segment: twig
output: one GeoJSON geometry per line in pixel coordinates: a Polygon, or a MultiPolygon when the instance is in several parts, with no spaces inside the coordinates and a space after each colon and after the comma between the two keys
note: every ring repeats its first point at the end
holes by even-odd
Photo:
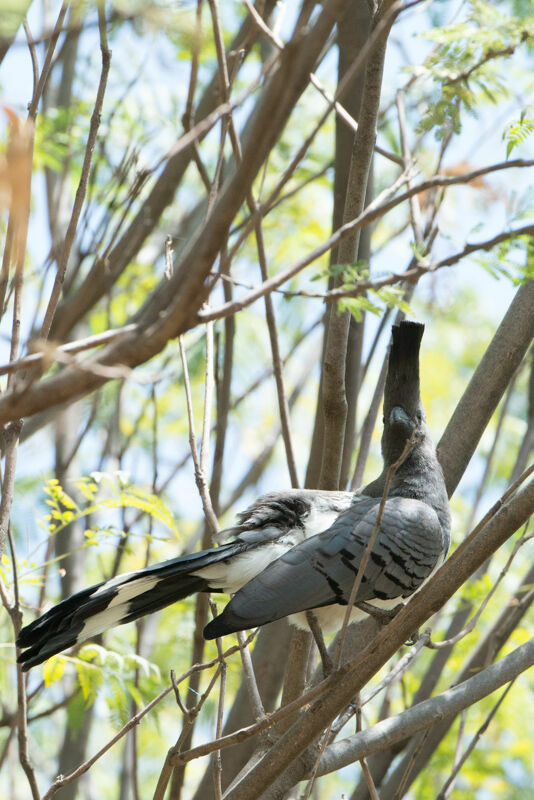
{"type": "MultiPolygon", "coordinates": [[[[407,133],[405,103],[404,102],[404,92],[401,90],[397,92],[396,99],[397,110],[400,132],[401,143],[405,168],[412,161],[412,157],[409,146],[407,133]]],[[[414,235],[414,240],[417,246],[421,246],[424,240],[423,223],[418,197],[415,194],[409,201],[411,223],[414,235]]],[[[407,182],[409,189],[414,184],[411,178],[407,182]]]]}
{"type": "Polygon", "coordinates": [[[371,800],[380,800],[374,782],[371,772],[368,766],[365,758],[361,758],[359,763],[360,763],[362,770],[367,786],[371,800]]]}
{"type": "Polygon", "coordinates": [[[483,495],[490,472],[504,422],[512,396],[520,369],[519,367],[511,379],[503,400],[499,413],[492,442],[488,453],[485,459],[483,474],[479,482],[473,503],[472,503],[466,527],[466,532],[469,532],[476,518],[480,501],[483,495]]]}
{"type": "Polygon", "coordinates": [[[418,738],[415,747],[414,747],[401,780],[394,796],[394,800],[400,800],[404,793],[409,776],[416,759],[424,744],[429,734],[430,729],[428,726],[418,738]]]}
{"type": "MultiPolygon", "coordinates": [[[[291,484],[293,488],[298,488],[299,484],[290,427],[288,403],[284,385],[276,320],[271,295],[265,295],[266,318],[270,340],[273,364],[273,369],[276,383],[281,426],[291,484]]],[[[220,69],[221,83],[225,98],[229,99],[230,85],[224,47],[217,0],[208,0],[212,14],[213,27],[220,69]]],[[[261,218],[257,213],[258,207],[251,189],[247,192],[247,203],[253,220],[259,263],[263,282],[268,279],[268,269],[261,222],[261,218]]],[[[238,165],[242,160],[242,153],[241,146],[232,115],[229,113],[228,122],[234,157],[238,165]]],[[[267,27],[254,7],[246,3],[249,10],[257,24],[267,27]]]]}
{"type": "Polygon", "coordinates": [[[90,758],[67,775],[61,775],[57,777],[42,797],[41,800],[50,800],[56,793],[61,788],[71,783],[76,780],[88,771],[96,761],[100,758],[109,750],[135,726],[139,723],[142,718],[156,705],[174,689],[172,685],[165,689],[155,698],[129,720],[113,738],[111,739],[90,758]]]}
{"type": "Polygon", "coordinates": [[[477,611],[467,625],[453,637],[438,642],[430,641],[426,646],[432,649],[443,649],[454,645],[463,638],[474,630],[480,618],[496,590],[507,573],[520,548],[528,541],[532,539],[534,535],[526,536],[530,521],[525,525],[523,534],[516,543],[506,563],[501,570],[497,579],[485,597],[477,611]]]}
{"type": "Polygon", "coordinates": [[[213,510],[205,475],[202,469],[197,449],[197,441],[195,431],[194,417],[190,383],[186,356],[182,337],[179,337],[179,344],[181,359],[183,368],[184,386],[185,390],[189,429],[189,438],[190,446],[195,472],[195,478],[201,499],[206,520],[214,533],[218,530],[218,522],[213,510]]]}
{"type": "Polygon", "coordinates": [[[36,348],[44,347],[43,352],[36,352],[19,359],[0,366],[0,375],[7,374],[36,365],[44,360],[48,363],[55,360],[56,351],[73,354],[102,345],[136,331],[138,327],[134,322],[122,327],[96,334],[68,343],[57,345],[49,341],[35,340],[31,346],[36,348]]]}
{"type": "MultiPolygon", "coordinates": [[[[222,733],[224,710],[224,705],[226,690],[227,666],[224,657],[220,638],[216,638],[216,644],[221,670],[221,682],[218,703],[215,739],[221,738],[222,733]]],[[[222,766],[220,750],[214,752],[213,765],[213,775],[215,796],[216,800],[222,800],[222,766]]],[[[210,598],[210,605],[214,618],[217,614],[217,609],[215,604],[210,598]]],[[[248,647],[241,648],[242,658],[245,653],[249,654],[248,647]]],[[[238,643],[242,644],[242,639],[238,643]]],[[[244,640],[244,636],[242,633],[242,638],[244,640]]]]}
{"type": "MultiPolygon", "coordinates": [[[[403,192],[392,199],[387,199],[396,194],[400,185],[408,180],[408,175],[404,174],[389,188],[380,194],[359,216],[342,226],[323,243],[295,265],[273,277],[239,301],[213,308],[208,312],[198,311],[198,318],[202,321],[220,318],[243,309],[267,293],[277,288],[326,253],[355,230],[359,230],[415,195],[437,186],[449,187],[454,185],[467,184],[482,175],[510,168],[526,168],[534,166],[534,160],[518,159],[514,161],[503,162],[471,171],[460,176],[448,176],[438,175],[424,181],[403,192]]],[[[465,247],[464,255],[479,249],[486,249],[478,245],[465,247]]],[[[534,226],[528,225],[516,235],[526,235],[532,232],[534,226]]],[[[450,257],[439,262],[439,266],[446,266],[454,262],[455,257],[450,257]]],[[[510,238],[510,234],[500,234],[502,238],[496,237],[491,241],[495,244],[505,239],[510,238]]],[[[360,294],[370,288],[363,281],[355,294],[360,294]]],[[[343,294],[334,290],[331,294],[332,299],[343,294]]],[[[406,272],[395,280],[406,279],[406,272]]],[[[379,282],[378,286],[387,284],[379,282]]],[[[489,248],[489,242],[484,244],[489,248]]]]}
{"type": "Polygon", "coordinates": [[[27,42],[32,66],[32,76],[33,80],[32,97],[36,95],[37,86],[39,81],[39,67],[36,49],[30,29],[27,21],[25,18],[23,22],[23,27],[27,42]]]}
{"type": "MultiPolygon", "coordinates": [[[[174,691],[174,687],[189,677],[192,673],[202,671],[218,664],[220,659],[218,657],[202,664],[195,664],[182,674],[179,679],[175,678],[173,682],[126,723],[117,734],[90,758],[66,776],[58,776],[40,800],[48,800],[62,787],[71,783],[91,768],[94,763],[98,760],[134,727],[150,711],[171,692],[174,691]]],[[[240,646],[233,646],[224,651],[224,658],[228,657],[239,650],[240,646]]],[[[255,635],[250,635],[246,641],[247,647],[255,635]]]]}
{"type": "Polygon", "coordinates": [[[44,62],[40,77],[37,85],[33,93],[28,112],[28,118],[34,121],[37,115],[38,105],[48,77],[56,44],[62,31],[62,27],[70,2],[64,1],[60,9],[57,20],[49,40],[44,62]]]}
{"type": "Polygon", "coordinates": [[[258,721],[265,719],[266,715],[259,691],[255,675],[249,648],[245,644],[245,633],[241,631],[236,634],[240,647],[240,651],[243,669],[243,673],[250,702],[251,702],[255,720],[258,721]]]}
{"type": "MultiPolygon", "coordinates": [[[[214,353],[213,330],[213,323],[208,322],[206,325],[206,358],[205,381],[203,425],[200,452],[199,466],[202,475],[206,475],[208,467],[210,434],[214,388],[214,353]]],[[[216,534],[219,529],[218,522],[213,507],[210,494],[207,492],[208,511],[207,519],[212,535],[216,534]]]]}
{"type": "Polygon", "coordinates": [[[380,194],[356,219],[340,228],[321,245],[296,264],[266,281],[243,298],[211,309],[209,313],[199,310],[197,317],[203,321],[207,319],[217,319],[241,310],[262,297],[267,293],[273,291],[286,282],[338,244],[344,236],[348,235],[356,228],[360,229],[380,215],[375,209],[384,207],[379,204],[395,195],[402,184],[406,183],[407,175],[403,173],[394,183],[380,194]]]}
{"type": "MultiPolygon", "coordinates": [[[[195,19],[195,29],[192,42],[191,53],[191,67],[186,104],[184,113],[182,117],[182,122],[185,132],[190,132],[193,116],[193,102],[198,76],[199,56],[202,43],[202,16],[203,0],[197,0],[195,19]]],[[[209,176],[200,156],[198,140],[195,140],[192,145],[193,155],[193,159],[197,167],[200,176],[209,194],[211,184],[209,176]]]]}
{"type": "Polygon", "coordinates": [[[324,641],[323,634],[316,616],[313,611],[307,610],[305,613],[307,623],[315,641],[320,656],[324,678],[328,677],[334,670],[334,666],[331,659],[324,641]]]}
{"type": "MultiPolygon", "coordinates": [[[[172,757],[175,753],[179,753],[184,744],[190,740],[196,719],[217,681],[225,665],[224,658],[220,661],[220,651],[218,647],[219,654],[216,660],[217,667],[206,688],[195,705],[190,709],[186,709],[185,720],[177,741],[174,746],[169,749],[162,769],[160,773],[154,794],[153,800],[163,800],[169,781],[173,773],[173,768],[172,757]]],[[[170,787],[172,792],[174,787],[170,787]]]]}
{"type": "Polygon", "coordinates": [[[5,462],[4,473],[2,481],[2,495],[0,501],[0,554],[4,554],[8,533],[11,508],[13,496],[18,444],[22,427],[22,420],[10,424],[3,432],[2,450],[5,456],[5,462]]]}
{"type": "Polygon", "coordinates": [[[420,636],[412,647],[408,648],[408,652],[397,662],[382,681],[381,681],[362,697],[361,702],[362,707],[368,703],[381,692],[395,681],[400,679],[421,651],[430,641],[430,631],[428,630],[420,636]]]}
{"type": "MultiPolygon", "coordinates": [[[[330,115],[334,107],[330,102],[313,129],[306,138],[282,176],[279,182],[268,198],[258,209],[258,213],[263,217],[275,206],[280,193],[287,183],[318,133],[330,115]]],[[[376,38],[382,31],[385,25],[389,25],[398,10],[389,8],[367,40],[339,83],[336,90],[335,99],[340,99],[351,86],[352,82],[364,67],[368,56],[376,42],[376,38]]],[[[246,222],[239,238],[230,251],[230,257],[233,257],[243,242],[251,232],[254,225],[254,219],[252,215],[246,222]]],[[[398,159],[397,163],[403,164],[402,160],[398,159]]]]}
{"type": "Polygon", "coordinates": [[[471,740],[463,755],[455,765],[451,774],[438,794],[435,800],[446,800],[453,788],[457,776],[471,753],[472,753],[481,737],[487,729],[496,713],[512,687],[516,679],[514,678],[506,687],[502,694],[491,710],[484,722],[479,728],[471,740]]]}
{"type": "MultiPolygon", "coordinates": [[[[40,331],[40,337],[45,340],[48,338],[64,281],[70,254],[76,233],[77,226],[85,199],[95,143],[100,123],[102,109],[109,71],[111,58],[111,53],[108,47],[106,29],[105,10],[103,5],[98,5],[98,12],[102,66],[100,79],[95,102],[90,122],[89,131],[80,178],[76,193],[72,211],[58,263],[57,271],[48,304],[40,331]]],[[[65,3],[65,12],[69,3],[65,3]]]]}
{"type": "Polygon", "coordinates": [[[420,432],[416,429],[406,443],[400,456],[389,468],[386,475],[384,487],[374,527],[361,559],[347,604],[338,642],[334,663],[336,668],[340,665],[344,641],[355,601],[377,537],[380,531],[382,519],[391,483],[396,473],[420,438],[420,432]]]}
{"type": "MultiPolygon", "coordinates": [[[[333,108],[336,112],[353,131],[357,131],[358,123],[337,98],[342,95],[349,81],[341,81],[334,96],[324,86],[316,74],[312,72],[309,77],[311,83],[329,104],[328,115],[333,108]]],[[[275,32],[271,30],[264,20],[249,0],[242,0],[257,26],[270,42],[279,50],[283,49],[284,43],[275,32]]],[[[403,167],[403,160],[395,154],[380,147],[375,144],[375,151],[403,167]]],[[[351,80],[362,67],[365,59],[359,54],[355,65],[351,65],[350,74],[351,80]]],[[[393,13],[397,14],[399,10],[397,6],[393,13]]],[[[374,31],[375,37],[378,32],[374,31]]]]}
{"type": "MultiPolygon", "coordinates": [[[[13,603],[10,602],[2,581],[0,579],[0,595],[2,602],[10,616],[16,640],[22,626],[22,613],[20,607],[19,585],[14,541],[11,531],[9,520],[13,494],[17,448],[22,422],[12,423],[4,433],[5,468],[2,486],[2,496],[0,506],[0,533],[9,539],[13,576],[13,603]]],[[[21,667],[18,663],[16,667],[17,685],[17,702],[16,719],[19,761],[29,783],[33,800],[39,800],[40,796],[35,773],[29,755],[27,724],[27,705],[26,682],[21,667]]]]}

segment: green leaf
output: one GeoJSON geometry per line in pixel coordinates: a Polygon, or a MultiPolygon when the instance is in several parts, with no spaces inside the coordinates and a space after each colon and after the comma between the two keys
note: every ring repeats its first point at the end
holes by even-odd
{"type": "Polygon", "coordinates": [[[59,680],[63,675],[65,670],[66,662],[65,658],[61,655],[57,655],[50,658],[44,663],[43,670],[43,680],[46,688],[59,680]]]}

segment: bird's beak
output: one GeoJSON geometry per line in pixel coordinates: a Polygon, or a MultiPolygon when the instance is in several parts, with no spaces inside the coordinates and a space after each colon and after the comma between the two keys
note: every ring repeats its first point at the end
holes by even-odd
{"type": "Polygon", "coordinates": [[[413,423],[409,415],[405,412],[403,408],[399,406],[395,406],[390,413],[389,422],[392,425],[400,424],[403,425],[409,425],[413,423]]]}

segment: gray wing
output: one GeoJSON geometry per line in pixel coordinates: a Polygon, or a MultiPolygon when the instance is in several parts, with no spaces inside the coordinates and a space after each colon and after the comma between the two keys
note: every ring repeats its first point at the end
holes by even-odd
{"type": "MultiPolygon", "coordinates": [[[[364,551],[376,525],[380,498],[356,497],[350,509],[341,514],[329,530],[310,538],[294,547],[271,564],[236,593],[221,615],[207,625],[204,636],[210,638],[253,627],[305,610],[335,603],[347,604],[364,551]]],[[[391,498],[386,501],[380,528],[356,598],[357,602],[379,599],[406,598],[417,590],[434,569],[445,549],[444,536],[435,511],[423,502],[405,498],[391,498]]]]}

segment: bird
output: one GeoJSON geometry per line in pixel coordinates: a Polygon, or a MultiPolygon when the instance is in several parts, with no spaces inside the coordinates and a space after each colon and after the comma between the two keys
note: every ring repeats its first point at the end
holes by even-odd
{"type": "Polygon", "coordinates": [[[392,609],[416,593],[445,560],[450,544],[451,517],[444,477],[428,430],[420,392],[419,354],[424,324],[404,320],[393,326],[383,404],[382,471],[377,478],[356,492],[295,489],[267,493],[238,515],[236,525],[221,532],[218,546],[126,573],[82,590],[55,605],[20,631],[17,641],[18,659],[24,672],[71,647],[109,629],[154,612],[198,592],[226,593],[232,596],[225,608],[206,625],[203,634],[208,640],[236,632],[252,629],[285,617],[298,626],[306,625],[306,612],[312,611],[322,630],[334,630],[342,623],[349,600],[354,600],[351,621],[375,609],[392,609]],[[370,538],[374,540],[355,597],[350,597],[370,538]]]}

